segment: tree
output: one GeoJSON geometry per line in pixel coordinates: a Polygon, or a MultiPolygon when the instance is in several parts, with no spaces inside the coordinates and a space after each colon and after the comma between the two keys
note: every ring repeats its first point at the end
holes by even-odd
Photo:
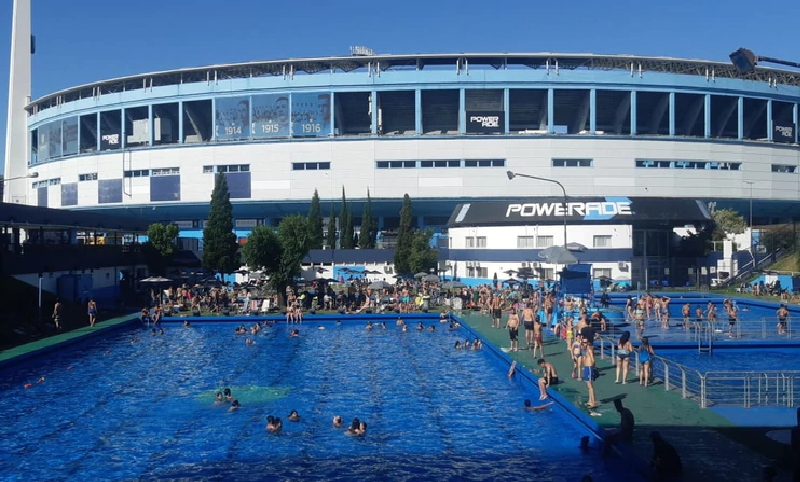
{"type": "Polygon", "coordinates": [[[408,260],[409,268],[410,273],[424,272],[426,273],[437,267],[438,261],[438,254],[437,250],[433,249],[430,244],[433,234],[433,230],[416,230],[412,235],[411,248],[408,260]]]}
{"type": "Polygon", "coordinates": [[[344,226],[341,231],[342,245],[342,249],[354,249],[356,245],[354,243],[354,224],[353,213],[348,208],[344,226]]]}
{"type": "Polygon", "coordinates": [[[336,248],[337,233],[336,230],[336,214],[334,204],[332,201],[330,210],[329,219],[327,237],[327,241],[328,247],[332,250],[336,248]]]}
{"type": "Polygon", "coordinates": [[[310,237],[311,249],[322,249],[324,241],[324,229],[323,220],[321,212],[320,201],[317,189],[315,189],[311,202],[311,204],[308,216],[308,222],[310,233],[310,237]]]}
{"type": "Polygon", "coordinates": [[[176,249],[176,241],[179,234],[179,229],[177,225],[171,224],[164,225],[160,223],[156,223],[149,226],[147,231],[148,241],[145,250],[145,254],[150,273],[164,274],[168,259],[173,255],[176,249]]]}
{"type": "Polygon", "coordinates": [[[284,305],[286,288],[290,285],[294,277],[300,274],[302,261],[309,252],[311,244],[310,227],[306,219],[298,215],[295,215],[282,219],[276,232],[266,226],[258,226],[250,234],[243,250],[246,262],[250,269],[262,270],[270,276],[270,285],[278,294],[280,303],[284,305]]]}
{"type": "Polygon", "coordinates": [[[712,211],[712,215],[716,228],[713,236],[713,240],[718,241],[724,240],[730,235],[742,234],[745,230],[746,225],[744,219],[736,210],[724,209],[722,210],[716,210],[712,211]]]}
{"type": "Polygon", "coordinates": [[[362,249],[375,249],[375,237],[376,231],[374,219],[372,218],[371,199],[370,194],[368,190],[366,203],[362,215],[360,234],[358,246],[362,249]]]}
{"type": "Polygon", "coordinates": [[[350,242],[353,235],[348,235],[347,225],[348,211],[346,196],[344,186],[342,192],[342,205],[341,210],[339,214],[340,224],[340,232],[339,239],[340,249],[351,249],[350,242]]]}
{"type": "Polygon", "coordinates": [[[206,271],[217,273],[231,273],[240,266],[236,233],[233,232],[233,213],[227,181],[224,173],[218,173],[216,180],[215,187],[212,193],[208,218],[203,233],[203,266],[206,271]]]}
{"type": "Polygon", "coordinates": [[[403,200],[403,204],[400,213],[400,217],[394,258],[395,264],[395,272],[402,274],[409,274],[413,273],[409,261],[411,254],[413,239],[413,232],[412,227],[413,213],[410,196],[405,194],[403,200]]]}

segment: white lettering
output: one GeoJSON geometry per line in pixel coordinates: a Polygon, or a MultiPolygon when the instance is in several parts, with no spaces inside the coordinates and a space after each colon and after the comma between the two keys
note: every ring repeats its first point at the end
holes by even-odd
{"type": "Polygon", "coordinates": [[[789,126],[775,126],[776,132],[777,132],[783,136],[788,137],[793,137],[793,127],[789,126]]]}
{"type": "Polygon", "coordinates": [[[580,216],[584,217],[591,216],[602,217],[620,215],[629,216],[633,214],[630,201],[624,202],[588,202],[584,203],[578,202],[563,204],[565,203],[536,203],[508,204],[506,215],[507,218],[516,213],[520,217],[566,217],[580,216]]]}
{"type": "Polygon", "coordinates": [[[116,145],[120,143],[120,134],[107,134],[101,136],[101,140],[106,142],[111,145],[116,145]]]}
{"type": "Polygon", "coordinates": [[[481,125],[481,127],[499,127],[499,116],[470,116],[470,123],[477,123],[481,125]]]}

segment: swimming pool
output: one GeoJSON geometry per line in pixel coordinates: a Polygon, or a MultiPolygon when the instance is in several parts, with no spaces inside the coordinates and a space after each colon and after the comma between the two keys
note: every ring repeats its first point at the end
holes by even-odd
{"type": "Polygon", "coordinates": [[[696,350],[681,350],[657,349],[657,355],[666,358],[682,365],[693,368],[702,373],[721,371],[788,371],[792,370],[800,371],[800,349],[784,348],[778,349],[774,348],[766,349],[755,348],[749,349],[716,349],[712,356],[701,354],[696,350]]]}
{"type": "Polygon", "coordinates": [[[328,324],[324,331],[305,323],[298,338],[288,338],[285,325],[266,329],[256,337],[259,345],[245,346],[244,336],[234,336],[232,323],[198,323],[187,329],[165,322],[166,335],[151,337],[148,330],[132,329],[93,340],[0,372],[0,476],[5,480],[37,480],[82,477],[99,480],[192,478],[358,480],[446,480],[454,478],[512,480],[576,480],[588,472],[597,480],[639,480],[618,460],[604,460],[579,453],[579,439],[590,432],[557,406],[533,414],[521,410],[522,399],[536,397],[538,392],[524,381],[506,379],[505,369],[491,353],[453,350],[454,340],[467,338],[466,331],[447,332],[440,324],[436,333],[401,332],[395,326],[367,332],[360,323],[328,324]],[[332,416],[341,414],[347,423],[355,416],[368,423],[368,436],[354,439],[331,427],[332,416]],[[243,407],[233,414],[212,402],[216,390],[228,386],[243,407]],[[282,436],[265,433],[265,417],[271,414],[284,418],[285,428],[282,436]],[[286,421],[286,415],[296,408],[304,418],[299,424],[286,421]]]}

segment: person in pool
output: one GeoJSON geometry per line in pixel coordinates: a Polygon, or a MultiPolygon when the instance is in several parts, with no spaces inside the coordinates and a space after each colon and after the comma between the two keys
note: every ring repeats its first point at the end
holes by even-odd
{"type": "Polygon", "coordinates": [[[288,420],[292,422],[298,422],[302,419],[301,418],[298,411],[296,410],[292,410],[288,417],[288,420]]]}
{"type": "Polygon", "coordinates": [[[420,331],[424,330],[424,326],[422,322],[420,320],[416,329],[418,330],[416,331],[420,331]]]}
{"type": "Polygon", "coordinates": [[[232,394],[230,388],[226,388],[223,390],[223,394],[224,396],[226,401],[230,402],[232,399],[232,394]]]}
{"type": "Polygon", "coordinates": [[[289,336],[292,337],[299,337],[299,330],[297,329],[292,329],[289,336]]]}
{"type": "Polygon", "coordinates": [[[357,417],[353,419],[353,420],[350,427],[346,430],[345,434],[348,435],[357,435],[360,428],[361,421],[360,423],[360,421],[357,417]]]}
{"type": "Polygon", "coordinates": [[[222,392],[217,392],[215,401],[215,405],[221,405],[225,403],[222,392]]]}
{"type": "Polygon", "coordinates": [[[238,400],[239,399],[233,399],[233,400],[229,409],[229,412],[232,412],[238,410],[241,406],[238,400]]]}
{"type": "Polygon", "coordinates": [[[280,418],[269,415],[267,418],[267,423],[266,430],[274,433],[278,433],[282,428],[282,422],[280,418]]]}
{"type": "Polygon", "coordinates": [[[460,341],[456,341],[454,347],[456,350],[460,350],[461,348],[461,343],[460,341]]]}
{"type": "Polygon", "coordinates": [[[335,415],[333,418],[333,427],[338,429],[343,427],[343,418],[339,415],[335,415]]]}

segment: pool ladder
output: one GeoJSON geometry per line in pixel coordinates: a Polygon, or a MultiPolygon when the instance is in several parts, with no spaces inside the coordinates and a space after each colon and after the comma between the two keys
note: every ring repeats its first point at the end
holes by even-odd
{"type": "Polygon", "coordinates": [[[704,320],[697,326],[696,337],[698,344],[698,353],[706,353],[713,356],[714,326],[710,321],[704,320]]]}

